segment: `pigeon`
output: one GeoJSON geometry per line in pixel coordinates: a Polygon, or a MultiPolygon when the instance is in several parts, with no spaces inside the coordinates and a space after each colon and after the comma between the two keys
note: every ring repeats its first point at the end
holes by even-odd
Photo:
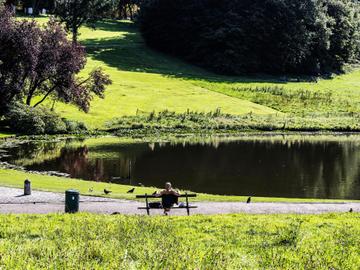
{"type": "Polygon", "coordinates": [[[88,188],[90,189],[87,191],[92,192],[93,192],[93,187],[90,187],[92,188],[88,188]]]}
{"type": "Polygon", "coordinates": [[[348,212],[352,213],[353,212],[353,208],[350,208],[350,211],[348,212]]]}
{"type": "Polygon", "coordinates": [[[105,189],[104,188],[104,192],[106,195],[111,193],[112,191],[105,189]]]}
{"type": "Polygon", "coordinates": [[[247,202],[249,204],[251,201],[251,197],[248,197],[246,204],[247,202]]]}
{"type": "Polygon", "coordinates": [[[127,193],[133,193],[135,190],[135,188],[133,188],[129,190],[128,189],[127,193]]]}

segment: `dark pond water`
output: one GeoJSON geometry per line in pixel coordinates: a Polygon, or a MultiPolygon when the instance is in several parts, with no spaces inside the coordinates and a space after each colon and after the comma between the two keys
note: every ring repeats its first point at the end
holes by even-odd
{"type": "Polygon", "coordinates": [[[360,136],[327,136],[323,137],[305,136],[277,136],[273,137],[252,137],[233,139],[208,139],[204,141],[163,143],[127,142],[117,138],[89,139],[82,141],[38,142],[26,143],[6,150],[10,156],[2,159],[23,166],[30,170],[67,172],[73,177],[91,180],[132,184],[142,183],[146,186],[163,186],[164,181],[171,181],[177,188],[216,194],[316,198],[331,198],[360,199],[360,136]]]}

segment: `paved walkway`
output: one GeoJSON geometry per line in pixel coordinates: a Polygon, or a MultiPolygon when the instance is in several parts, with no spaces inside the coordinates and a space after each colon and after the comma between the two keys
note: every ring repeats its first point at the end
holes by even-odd
{"type": "MultiPolygon", "coordinates": [[[[248,204],[239,202],[197,202],[198,209],[191,209],[191,214],[204,214],[208,215],[213,214],[243,213],[260,214],[288,214],[292,213],[301,214],[317,214],[333,212],[348,212],[351,208],[355,212],[360,212],[360,203],[252,203],[248,204]]],[[[0,187],[0,213],[38,213],[42,214],[49,213],[60,213],[64,212],[64,194],[48,192],[33,191],[31,196],[22,196],[23,190],[19,189],[0,187]]],[[[133,201],[103,198],[100,197],[80,196],[80,211],[85,212],[109,214],[116,212],[123,214],[146,214],[146,210],[138,210],[137,207],[144,206],[144,203],[133,201]]],[[[171,215],[186,215],[186,210],[172,210],[171,215]]],[[[151,210],[152,214],[162,214],[162,210],[151,210]]]]}

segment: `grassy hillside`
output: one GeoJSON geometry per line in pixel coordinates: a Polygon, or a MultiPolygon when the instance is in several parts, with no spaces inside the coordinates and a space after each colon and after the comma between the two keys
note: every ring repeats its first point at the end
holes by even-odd
{"type": "Polygon", "coordinates": [[[234,215],[212,216],[166,217],[111,216],[100,215],[78,214],[74,215],[0,215],[0,226],[0,265],[5,269],[212,269],[357,269],[360,264],[360,254],[358,249],[360,242],[359,214],[322,215],[317,216],[273,215],[234,215]]]}
{"type": "MultiPolygon", "coordinates": [[[[322,79],[317,82],[305,81],[310,78],[285,78],[264,76],[244,77],[232,77],[216,75],[166,55],[153,51],[146,46],[134,23],[123,21],[105,21],[97,24],[96,31],[86,27],[81,28],[80,41],[86,46],[88,54],[88,62],[85,73],[100,66],[110,75],[114,83],[108,88],[105,100],[95,98],[89,114],[82,113],[75,107],[58,103],[55,108],[66,117],[76,120],[84,121],[92,128],[104,128],[104,123],[116,117],[146,112],[169,110],[177,112],[183,112],[187,110],[203,112],[215,111],[218,107],[223,112],[237,115],[249,113],[265,115],[287,113],[293,115],[320,118],[319,122],[324,122],[323,118],[332,117],[338,118],[347,117],[360,113],[360,70],[356,69],[348,74],[337,76],[331,79],[322,79]]],[[[47,18],[37,19],[44,22],[47,18]]]]}
{"type": "Polygon", "coordinates": [[[127,22],[105,22],[99,23],[96,31],[86,28],[81,29],[80,41],[87,46],[88,62],[86,69],[88,71],[95,67],[102,67],[111,77],[114,84],[107,89],[105,101],[97,98],[93,101],[90,113],[86,114],[79,112],[77,108],[59,103],[56,108],[66,117],[77,120],[84,121],[92,127],[101,128],[105,122],[115,117],[126,115],[134,115],[139,111],[149,112],[154,111],[171,110],[179,112],[183,112],[188,109],[196,111],[213,111],[220,107],[226,113],[237,114],[252,112],[262,114],[274,113],[273,110],[248,101],[230,97],[192,84],[188,79],[194,76],[205,76],[204,71],[158,53],[146,48],[134,25],[127,22]]]}

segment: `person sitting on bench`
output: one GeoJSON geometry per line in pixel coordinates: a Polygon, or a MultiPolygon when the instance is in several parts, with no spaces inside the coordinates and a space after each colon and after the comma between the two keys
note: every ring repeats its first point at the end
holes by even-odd
{"type": "Polygon", "coordinates": [[[178,196],[180,196],[180,193],[172,188],[172,184],[170,182],[166,182],[165,185],[165,189],[160,192],[161,193],[156,193],[155,196],[160,197],[162,197],[162,206],[164,210],[164,214],[167,215],[173,205],[178,203],[178,196]]]}

